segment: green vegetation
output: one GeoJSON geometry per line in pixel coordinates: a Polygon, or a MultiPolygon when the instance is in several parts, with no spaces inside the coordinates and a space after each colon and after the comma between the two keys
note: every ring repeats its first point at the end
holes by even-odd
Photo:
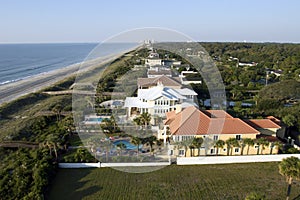
{"type": "MultiPolygon", "coordinates": [[[[49,195],[49,199],[87,199],[85,200],[96,199],[156,199],[243,199],[251,193],[264,194],[266,199],[275,200],[285,198],[285,178],[278,173],[278,163],[253,163],[251,164],[213,165],[191,166],[177,166],[173,165],[154,172],[139,174],[133,174],[121,172],[110,168],[92,169],[59,169],[57,176],[51,187],[49,195]]],[[[291,194],[291,199],[299,195],[300,185],[293,185],[294,188],[291,194]]]]}
{"type": "Polygon", "coordinates": [[[279,173],[287,178],[286,179],[286,180],[288,183],[287,197],[286,199],[288,200],[291,194],[291,190],[292,184],[294,180],[300,180],[300,159],[296,157],[290,157],[285,159],[284,159],[280,162],[279,167],[279,173]]]}
{"type": "MultiPolygon", "coordinates": [[[[276,171],[276,163],[259,164],[202,166],[171,166],[159,171],[146,174],[127,174],[109,169],[85,170],[60,170],[57,178],[53,184],[50,199],[80,198],[87,196],[86,199],[98,199],[99,195],[105,199],[142,199],[168,199],[174,197],[182,199],[210,199],[214,198],[225,199],[282,199],[284,195],[284,179],[276,171]]],[[[14,143],[13,147],[0,148],[0,199],[42,199],[56,172],[57,162],[61,161],[70,162],[94,162],[95,160],[86,149],[80,148],[67,149],[71,146],[78,146],[82,145],[75,131],[71,114],[72,95],[51,96],[41,92],[27,95],[0,107],[0,142],[14,143]],[[15,147],[18,143],[19,148],[15,147]]],[[[300,89],[299,79],[300,69],[300,45],[292,44],[255,44],[233,43],[201,43],[214,59],[223,79],[226,89],[228,100],[236,101],[236,106],[228,109],[229,113],[236,117],[247,118],[254,118],[272,115],[281,119],[286,124],[288,135],[300,129],[300,106],[298,102],[300,89]],[[232,58],[238,58],[238,62],[256,62],[256,66],[237,66],[237,60],[232,58]],[[268,74],[269,70],[282,70],[282,75],[268,74]],[[242,106],[244,102],[253,103],[252,107],[242,106]]],[[[136,79],[145,75],[145,70],[141,70],[136,73],[128,73],[134,65],[143,63],[142,59],[148,55],[148,50],[142,49],[137,52],[132,52],[113,61],[109,67],[102,66],[103,72],[97,84],[96,107],[97,114],[110,115],[112,111],[99,105],[103,101],[111,99],[111,92],[120,92],[127,96],[135,95],[136,79]]],[[[220,141],[215,145],[219,150],[226,144],[231,150],[237,146],[242,146],[248,153],[248,147],[253,145],[253,140],[238,143],[232,139],[227,141],[220,141]]],[[[71,77],[44,90],[51,91],[58,91],[69,90],[76,77],[71,77]]],[[[153,154],[153,145],[158,146],[162,142],[151,136],[144,139],[133,137],[131,141],[135,144],[147,144],[153,154]]],[[[109,131],[108,136],[121,135],[113,117],[102,125],[103,129],[109,131]]],[[[205,84],[191,85],[199,95],[199,99],[210,98],[205,84]]],[[[151,116],[140,116],[135,120],[137,125],[147,127],[151,116]]],[[[186,149],[200,148],[202,141],[194,141],[190,146],[184,143],[186,149]]],[[[263,152],[266,141],[259,140],[258,155],[263,152]]],[[[115,158],[116,161],[126,159],[122,155],[124,146],[118,146],[120,156],[115,158]]],[[[299,190],[299,185],[295,185],[295,189],[291,192],[291,197],[296,197],[299,190]]],[[[169,52],[158,52],[162,55],[166,54],[170,58],[178,58],[178,56],[169,52]]],[[[299,151],[291,147],[283,151],[289,153],[295,153],[299,151]]],[[[84,78],[96,75],[94,71],[90,71],[84,78]]],[[[178,70],[186,70],[182,67],[178,70]]],[[[87,114],[91,110],[86,109],[87,114]]],[[[183,59],[183,64],[187,64],[183,59]]]]}
{"type": "Polygon", "coordinates": [[[44,195],[48,188],[49,184],[56,172],[57,167],[55,163],[53,163],[53,158],[45,149],[31,150],[22,148],[16,149],[8,149],[0,148],[0,156],[1,160],[0,165],[0,189],[1,199],[44,199],[44,195]]]}

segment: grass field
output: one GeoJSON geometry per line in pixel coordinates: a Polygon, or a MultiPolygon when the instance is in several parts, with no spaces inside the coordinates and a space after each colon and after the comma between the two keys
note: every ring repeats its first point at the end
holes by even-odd
{"type": "MultiPolygon", "coordinates": [[[[179,166],[173,165],[154,172],[139,174],[132,174],[123,172],[109,168],[93,169],[60,169],[51,187],[48,198],[51,199],[73,199],[71,200],[80,199],[126,199],[130,200],[135,199],[139,200],[154,199],[193,199],[197,200],[202,199],[244,199],[249,193],[254,192],[264,194],[266,198],[271,200],[280,199],[285,199],[287,185],[284,178],[278,172],[278,163],[254,163],[250,164],[213,165],[193,166],[179,166]]],[[[300,191],[300,185],[297,181],[292,187],[291,199],[299,199],[300,191]]]]}

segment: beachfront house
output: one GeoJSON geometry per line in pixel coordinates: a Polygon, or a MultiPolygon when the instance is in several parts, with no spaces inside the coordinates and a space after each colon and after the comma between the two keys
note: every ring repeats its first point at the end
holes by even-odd
{"type": "Polygon", "coordinates": [[[137,97],[127,97],[125,100],[125,104],[124,106],[127,110],[127,117],[133,117],[137,115],[142,113],[147,112],[152,116],[165,117],[165,113],[176,110],[179,111],[186,107],[193,105],[196,106],[195,102],[197,94],[196,92],[190,89],[186,88],[175,88],[165,87],[162,82],[158,82],[156,87],[151,87],[147,89],[138,89],[137,97]]]}
{"type": "Polygon", "coordinates": [[[246,138],[252,139],[254,141],[263,135],[259,131],[239,118],[235,118],[222,110],[210,110],[202,111],[195,107],[191,106],[186,108],[179,112],[173,111],[166,113],[166,119],[164,122],[164,128],[158,132],[158,138],[163,139],[165,144],[168,145],[169,149],[171,155],[179,156],[206,155],[222,155],[269,154],[269,153],[276,154],[278,151],[278,146],[274,146],[271,142],[267,145],[263,146],[256,143],[252,146],[243,143],[246,138]],[[199,137],[203,138],[203,142],[200,148],[193,148],[191,151],[191,142],[195,137],[199,137]],[[231,138],[232,142],[229,146],[226,144],[221,147],[216,147],[216,143],[218,140],[227,141],[231,138]]]}

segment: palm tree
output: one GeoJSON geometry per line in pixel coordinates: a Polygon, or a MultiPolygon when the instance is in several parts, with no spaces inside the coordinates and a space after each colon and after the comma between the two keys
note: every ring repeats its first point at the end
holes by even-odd
{"type": "Polygon", "coordinates": [[[57,161],[58,155],[58,149],[59,149],[61,145],[60,146],[60,141],[57,135],[51,134],[49,134],[46,138],[44,145],[45,147],[46,145],[49,149],[49,154],[52,155],[52,149],[53,149],[55,156],[55,157],[57,161]]]}
{"type": "Polygon", "coordinates": [[[153,152],[153,146],[157,139],[155,136],[149,136],[151,137],[144,138],[143,141],[144,144],[148,144],[150,147],[150,154],[154,153],[153,152]]]}
{"type": "Polygon", "coordinates": [[[109,156],[109,152],[111,148],[113,145],[111,141],[109,140],[108,140],[104,139],[106,140],[101,140],[100,146],[105,148],[106,154],[106,162],[108,162],[109,156]]]}
{"type": "Polygon", "coordinates": [[[215,148],[217,148],[217,152],[216,154],[218,157],[219,151],[219,149],[223,148],[225,144],[225,141],[221,140],[217,140],[217,142],[215,144],[215,148]]]}
{"type": "Polygon", "coordinates": [[[147,112],[143,113],[140,115],[141,120],[143,123],[145,127],[146,130],[148,124],[150,123],[151,119],[151,115],[147,112]]]}
{"type": "Polygon", "coordinates": [[[121,142],[122,143],[117,144],[117,147],[120,151],[120,156],[122,156],[122,150],[125,149],[126,149],[126,145],[125,144],[121,142]]]}
{"type": "MultiPolygon", "coordinates": [[[[232,147],[237,148],[235,147],[240,147],[240,145],[239,141],[234,138],[233,139],[235,140],[232,140],[232,147]]],[[[234,151],[231,151],[231,156],[233,152],[234,151]]]]}
{"type": "Polygon", "coordinates": [[[131,139],[131,143],[132,143],[137,146],[137,158],[139,154],[139,147],[141,143],[142,142],[140,138],[136,137],[132,137],[131,139]]]}
{"type": "Polygon", "coordinates": [[[188,140],[181,141],[183,148],[184,146],[185,152],[185,156],[186,158],[186,153],[189,147],[190,148],[194,145],[192,143],[193,139],[186,139],[188,140]]]}
{"type": "Polygon", "coordinates": [[[250,138],[244,138],[243,140],[245,145],[247,145],[247,155],[249,155],[249,150],[250,146],[254,146],[254,140],[250,138]]]}
{"type": "Polygon", "coordinates": [[[230,155],[228,154],[232,155],[233,151],[233,147],[239,146],[237,140],[234,138],[230,138],[225,141],[225,142],[227,146],[227,155],[230,155]]]}
{"type": "Polygon", "coordinates": [[[244,149],[246,145],[243,139],[239,140],[241,141],[237,141],[239,142],[239,146],[241,147],[241,151],[240,155],[243,155],[244,149]]]}
{"type": "Polygon", "coordinates": [[[200,156],[200,149],[203,143],[203,138],[201,137],[194,137],[192,141],[192,145],[196,148],[198,149],[198,156],[200,156]]]}
{"type": "Polygon", "coordinates": [[[262,146],[261,150],[261,154],[263,154],[263,152],[266,146],[267,147],[269,145],[269,141],[268,140],[264,138],[261,142],[260,142],[262,146]]]}
{"type": "Polygon", "coordinates": [[[276,141],[277,142],[272,142],[270,146],[270,154],[274,153],[273,152],[274,147],[280,148],[278,147],[282,144],[280,142],[276,141]]]}
{"type": "MultiPolygon", "coordinates": [[[[141,119],[140,117],[137,117],[133,119],[133,123],[134,121],[136,125],[139,126],[143,125],[142,124],[141,119]]],[[[137,127],[137,128],[138,128],[139,127],[137,127]]]]}
{"type": "Polygon", "coordinates": [[[286,180],[288,184],[287,195],[286,200],[289,200],[293,179],[298,180],[300,180],[300,159],[292,156],[293,157],[286,158],[282,160],[279,164],[279,173],[287,178],[286,179],[286,180]]]}
{"type": "Polygon", "coordinates": [[[84,162],[82,161],[86,160],[87,155],[86,154],[86,149],[82,148],[78,148],[76,152],[75,156],[78,161],[80,160],[80,162],[84,162]]]}
{"type": "Polygon", "coordinates": [[[258,146],[257,155],[259,155],[260,147],[261,147],[261,152],[260,153],[263,154],[263,151],[268,144],[269,146],[269,142],[264,138],[259,138],[256,142],[258,146]]]}
{"type": "Polygon", "coordinates": [[[52,109],[52,113],[53,111],[56,115],[57,121],[60,121],[61,113],[63,109],[63,107],[59,104],[55,105],[52,109]]]}
{"type": "Polygon", "coordinates": [[[179,151],[182,146],[184,149],[184,157],[186,157],[186,153],[188,149],[192,144],[192,140],[185,140],[181,141],[175,142],[175,144],[177,147],[179,151]]]}

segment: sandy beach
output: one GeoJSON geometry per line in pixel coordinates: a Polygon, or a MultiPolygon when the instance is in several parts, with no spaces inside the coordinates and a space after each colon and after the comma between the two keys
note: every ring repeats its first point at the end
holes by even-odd
{"type": "Polygon", "coordinates": [[[125,53],[135,49],[138,47],[128,50],[125,52],[114,54],[104,57],[99,58],[81,63],[74,64],[60,69],[45,73],[33,76],[33,77],[15,82],[3,85],[0,86],[0,105],[6,102],[8,102],[30,93],[37,92],[42,89],[50,86],[64,79],[77,74],[82,73],[86,71],[92,70],[93,68],[101,66],[111,62],[115,59],[121,56],[125,53]]]}

